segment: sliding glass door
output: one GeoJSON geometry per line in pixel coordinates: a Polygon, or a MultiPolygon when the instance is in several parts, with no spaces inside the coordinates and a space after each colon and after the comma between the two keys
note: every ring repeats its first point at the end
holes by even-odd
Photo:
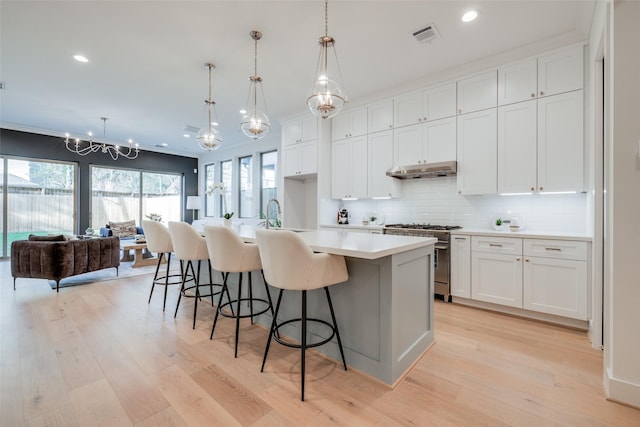
{"type": "Polygon", "coordinates": [[[77,181],[77,166],[72,163],[7,158],[2,160],[2,257],[9,256],[11,241],[26,239],[29,234],[45,235],[50,234],[76,234],[76,221],[77,199],[76,195],[77,181]]]}

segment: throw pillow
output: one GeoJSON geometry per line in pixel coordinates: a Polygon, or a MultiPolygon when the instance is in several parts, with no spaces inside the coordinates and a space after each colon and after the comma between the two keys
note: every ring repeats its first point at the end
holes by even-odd
{"type": "Polygon", "coordinates": [[[123,237],[128,237],[136,235],[137,231],[135,225],[135,220],[129,220],[131,221],[119,222],[109,222],[110,229],[112,230],[112,235],[122,238],[123,237]]]}
{"type": "Polygon", "coordinates": [[[50,235],[42,236],[30,234],[28,237],[29,242],[30,241],[66,241],[65,237],[61,234],[57,235],[50,235]]]}

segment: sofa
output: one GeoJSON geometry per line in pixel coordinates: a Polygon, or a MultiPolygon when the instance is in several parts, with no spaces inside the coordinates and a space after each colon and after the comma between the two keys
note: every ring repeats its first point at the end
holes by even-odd
{"type": "Polygon", "coordinates": [[[63,235],[58,236],[45,236],[39,240],[38,236],[30,240],[13,241],[11,245],[11,271],[14,282],[14,291],[17,278],[37,278],[53,280],[56,282],[56,292],[58,292],[60,280],[67,277],[108,268],[116,268],[116,277],[120,263],[120,238],[114,237],[66,240],[63,235]]]}

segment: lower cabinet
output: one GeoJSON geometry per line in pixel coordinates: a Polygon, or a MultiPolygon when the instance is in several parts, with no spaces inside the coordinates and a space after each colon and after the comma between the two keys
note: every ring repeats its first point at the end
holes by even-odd
{"type": "Polygon", "coordinates": [[[580,320],[586,321],[589,317],[588,303],[589,299],[589,242],[582,241],[465,235],[453,234],[451,240],[451,293],[454,298],[458,297],[580,320]]]}

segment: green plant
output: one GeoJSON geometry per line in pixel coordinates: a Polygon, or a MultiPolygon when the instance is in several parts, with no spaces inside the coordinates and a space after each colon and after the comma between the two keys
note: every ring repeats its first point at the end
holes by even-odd
{"type": "Polygon", "coordinates": [[[370,222],[374,222],[378,219],[377,218],[376,216],[370,216],[370,222]]]}
{"type": "Polygon", "coordinates": [[[223,215],[225,219],[231,219],[234,214],[234,212],[230,212],[232,213],[226,213],[223,215]]]}
{"type": "Polygon", "coordinates": [[[497,225],[495,226],[500,226],[502,225],[502,221],[501,218],[497,218],[495,224],[497,225]]]}

